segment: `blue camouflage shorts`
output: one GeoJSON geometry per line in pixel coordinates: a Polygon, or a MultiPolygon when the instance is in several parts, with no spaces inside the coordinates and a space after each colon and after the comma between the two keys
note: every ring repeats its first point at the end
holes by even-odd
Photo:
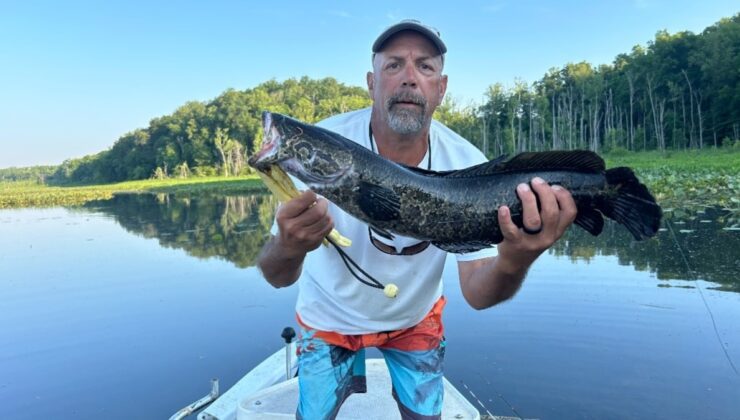
{"type": "Polygon", "coordinates": [[[297,419],[334,419],[339,411],[343,402],[352,394],[366,392],[365,370],[365,348],[376,346],[384,356],[392,381],[392,393],[403,419],[440,419],[443,399],[443,363],[445,348],[441,315],[446,300],[442,297],[423,320],[415,326],[405,329],[380,333],[357,335],[345,335],[313,329],[297,318],[301,327],[297,350],[299,374],[299,403],[296,415],[297,419]]]}

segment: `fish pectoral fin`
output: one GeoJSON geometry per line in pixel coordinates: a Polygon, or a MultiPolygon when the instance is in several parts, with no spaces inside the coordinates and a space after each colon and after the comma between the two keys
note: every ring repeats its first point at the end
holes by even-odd
{"type": "Polygon", "coordinates": [[[391,189],[366,182],[362,180],[359,184],[359,193],[358,204],[361,210],[371,219],[381,221],[390,221],[399,219],[400,215],[400,198],[396,192],[391,189]]]}
{"type": "Polygon", "coordinates": [[[468,253],[491,247],[491,243],[478,241],[458,243],[454,243],[434,242],[433,240],[431,244],[444,251],[452,253],[468,253]]]}
{"type": "Polygon", "coordinates": [[[596,237],[598,235],[603,231],[604,222],[603,215],[598,211],[591,207],[579,206],[576,218],[574,223],[596,237]]]}

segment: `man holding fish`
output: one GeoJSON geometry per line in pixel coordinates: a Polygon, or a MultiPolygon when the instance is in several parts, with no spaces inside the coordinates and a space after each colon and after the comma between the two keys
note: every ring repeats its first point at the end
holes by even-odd
{"type": "MultiPolygon", "coordinates": [[[[404,419],[439,419],[442,405],[444,341],[441,317],[444,304],[441,276],[447,252],[427,242],[375,230],[309,189],[278,208],[273,234],[261,253],[257,264],[270,284],[279,288],[300,284],[296,311],[302,334],[298,345],[300,396],[297,418],[334,418],[344,400],[354,392],[364,392],[364,347],[378,347],[385,357],[393,383],[393,396],[404,419]],[[400,293],[392,300],[359,282],[349,261],[378,279],[398,285],[400,293]],[[321,247],[322,241],[335,228],[353,242],[343,254],[331,247],[321,247]]],[[[447,76],[443,74],[446,47],[437,30],[414,20],[404,20],[386,29],[372,45],[372,72],[367,72],[367,84],[373,107],[336,116],[317,124],[348,138],[394,162],[431,171],[446,171],[468,167],[487,161],[482,152],[431,117],[441,103],[447,89],[447,76]]],[[[559,185],[551,186],[537,177],[515,187],[523,208],[522,229],[513,222],[508,206],[498,208],[498,221],[503,239],[495,251],[491,248],[456,254],[460,284],[464,297],[473,308],[484,309],[511,298],[518,291],[531,264],[560,237],[576,218],[576,205],[570,193],[559,185]]],[[[419,218],[425,218],[433,209],[419,209],[419,218]]]]}

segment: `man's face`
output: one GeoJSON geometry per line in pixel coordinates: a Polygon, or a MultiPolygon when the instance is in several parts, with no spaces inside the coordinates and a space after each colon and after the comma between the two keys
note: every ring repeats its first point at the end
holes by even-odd
{"type": "Polygon", "coordinates": [[[413,31],[403,31],[391,38],[375,56],[373,63],[374,72],[368,74],[367,79],[370,95],[374,102],[373,109],[389,126],[397,134],[410,134],[418,132],[428,124],[436,107],[440,105],[446,91],[447,77],[442,75],[443,61],[437,49],[427,38],[413,31]]]}

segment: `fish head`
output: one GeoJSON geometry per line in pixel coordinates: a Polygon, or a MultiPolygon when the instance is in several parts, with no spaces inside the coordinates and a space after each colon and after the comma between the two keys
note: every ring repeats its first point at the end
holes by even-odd
{"type": "Polygon", "coordinates": [[[248,159],[248,164],[258,170],[264,171],[274,165],[278,165],[286,172],[297,177],[310,187],[319,187],[338,182],[352,167],[353,162],[352,155],[345,145],[336,139],[336,134],[332,133],[327,130],[304,123],[283,115],[269,112],[263,112],[263,139],[261,149],[248,159]]]}
{"type": "Polygon", "coordinates": [[[291,157],[285,153],[286,149],[283,145],[283,137],[277,126],[273,124],[272,114],[266,111],[262,113],[263,132],[263,136],[261,145],[261,149],[251,156],[248,160],[248,164],[252,167],[258,170],[264,170],[268,169],[273,165],[277,165],[281,162],[291,157]]]}

